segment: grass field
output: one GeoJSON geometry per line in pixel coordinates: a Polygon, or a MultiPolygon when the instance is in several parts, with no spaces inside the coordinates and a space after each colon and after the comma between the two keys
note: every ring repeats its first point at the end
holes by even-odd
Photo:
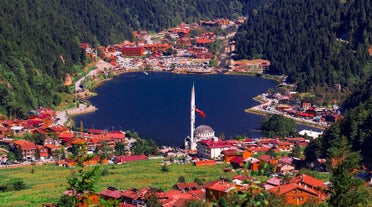
{"type": "MultiPolygon", "coordinates": [[[[221,176],[231,178],[236,174],[232,173],[226,173],[222,170],[226,165],[204,166],[197,167],[190,164],[183,165],[175,164],[169,166],[169,172],[161,172],[162,163],[161,160],[145,160],[143,161],[133,162],[120,165],[105,165],[101,166],[101,170],[107,168],[109,173],[105,176],[101,176],[96,186],[96,191],[100,192],[108,186],[114,186],[120,189],[128,189],[132,187],[140,188],[146,186],[156,187],[165,190],[170,189],[178,180],[180,176],[184,176],[187,182],[193,181],[196,176],[206,181],[218,179],[221,176]]],[[[9,192],[0,192],[0,206],[6,207],[9,206],[40,206],[44,203],[56,202],[58,199],[67,188],[67,182],[66,178],[71,175],[73,169],[69,169],[51,165],[45,165],[43,166],[30,166],[26,167],[0,170],[0,185],[14,179],[21,179],[25,182],[27,189],[9,192]]]]}

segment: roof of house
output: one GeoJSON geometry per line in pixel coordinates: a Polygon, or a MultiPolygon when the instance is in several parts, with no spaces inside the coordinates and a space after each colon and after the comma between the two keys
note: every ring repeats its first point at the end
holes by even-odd
{"type": "Polygon", "coordinates": [[[29,141],[25,140],[18,140],[14,141],[14,145],[15,144],[20,146],[22,150],[29,150],[36,149],[36,145],[33,143],[29,141]]]}
{"type": "Polygon", "coordinates": [[[148,159],[148,157],[142,154],[143,155],[139,155],[125,156],[116,156],[115,158],[116,162],[127,162],[136,161],[148,159]]]}
{"type": "Polygon", "coordinates": [[[106,189],[100,193],[100,196],[110,197],[113,198],[118,199],[122,196],[122,192],[118,190],[106,189]]]}
{"type": "Polygon", "coordinates": [[[275,160],[275,158],[269,155],[263,154],[265,155],[263,155],[257,158],[260,160],[268,163],[269,163],[274,160],[275,160]]]}
{"type": "Polygon", "coordinates": [[[215,182],[210,183],[207,187],[206,185],[206,189],[210,189],[223,192],[227,192],[231,191],[231,190],[236,188],[236,184],[232,184],[226,181],[222,180],[217,180],[219,181],[215,182]]]}
{"type": "Polygon", "coordinates": [[[285,194],[291,191],[296,189],[300,189],[307,192],[312,194],[316,196],[317,196],[317,193],[313,190],[297,184],[295,183],[288,183],[290,184],[276,186],[276,187],[269,189],[270,192],[274,194],[281,195],[285,194]]]}
{"type": "Polygon", "coordinates": [[[232,178],[235,180],[237,180],[244,181],[248,179],[250,179],[250,177],[245,175],[237,175],[232,178]]]}
{"type": "Polygon", "coordinates": [[[230,149],[222,151],[222,155],[223,154],[226,156],[234,156],[235,154],[235,156],[240,154],[240,152],[238,150],[234,149],[230,149]]]}
{"type": "Polygon", "coordinates": [[[215,141],[211,139],[206,139],[208,140],[201,140],[200,143],[202,143],[212,149],[213,148],[224,148],[231,147],[231,144],[225,142],[219,139],[216,141],[215,141]]]}
{"type": "Polygon", "coordinates": [[[301,175],[296,177],[290,180],[291,183],[303,183],[314,187],[315,188],[320,188],[327,189],[327,187],[324,183],[324,182],[311,176],[304,174],[301,175]]]}
{"type": "Polygon", "coordinates": [[[233,158],[230,160],[230,163],[235,163],[239,165],[244,161],[244,158],[240,157],[241,156],[237,156],[233,158]]]}
{"type": "Polygon", "coordinates": [[[177,183],[176,186],[178,189],[193,189],[191,188],[197,189],[201,187],[195,182],[188,182],[186,183],[177,183]]]}
{"type": "Polygon", "coordinates": [[[282,179],[278,177],[273,177],[269,179],[265,182],[268,184],[277,186],[281,184],[282,179]]]}

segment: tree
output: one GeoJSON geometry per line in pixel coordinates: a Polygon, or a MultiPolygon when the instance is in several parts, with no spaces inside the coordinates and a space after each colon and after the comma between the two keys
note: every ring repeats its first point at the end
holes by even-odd
{"type": "Polygon", "coordinates": [[[197,177],[194,179],[194,183],[195,181],[198,185],[202,186],[203,184],[203,180],[201,178],[197,177]]]}
{"type": "Polygon", "coordinates": [[[364,181],[358,178],[355,178],[355,169],[359,168],[359,163],[361,158],[359,152],[352,152],[349,144],[345,136],[343,136],[334,142],[332,147],[328,150],[329,156],[329,160],[332,160],[331,169],[332,175],[330,181],[332,184],[330,188],[331,192],[331,196],[329,200],[329,205],[336,207],[351,207],[363,205],[367,206],[368,200],[368,192],[364,185],[364,181]]]}
{"type": "Polygon", "coordinates": [[[271,147],[269,150],[265,152],[265,154],[275,158],[277,157],[277,155],[273,149],[271,147]]]}
{"type": "Polygon", "coordinates": [[[168,168],[167,164],[163,164],[161,170],[163,172],[169,172],[169,166],[168,168]]]}
{"type": "Polygon", "coordinates": [[[126,151],[125,149],[125,145],[123,143],[119,142],[116,143],[114,149],[115,147],[115,154],[116,156],[125,155],[126,151]]]}
{"type": "Polygon", "coordinates": [[[161,203],[160,203],[159,199],[156,194],[156,191],[153,189],[152,189],[146,194],[145,199],[145,203],[147,206],[156,207],[162,207],[161,203]]]}
{"type": "Polygon", "coordinates": [[[300,158],[302,154],[302,148],[301,147],[297,145],[298,146],[295,146],[292,150],[292,151],[290,155],[293,157],[295,157],[300,158]]]}
{"type": "Polygon", "coordinates": [[[202,201],[198,200],[187,200],[185,203],[185,207],[207,207],[207,204],[202,201]]]}
{"type": "Polygon", "coordinates": [[[264,118],[261,122],[261,128],[267,136],[272,137],[279,137],[283,138],[289,136],[293,136],[297,135],[297,129],[294,120],[283,116],[284,115],[273,114],[275,115],[273,115],[269,117],[264,117],[264,118]]]}
{"type": "Polygon", "coordinates": [[[181,183],[185,183],[186,181],[185,177],[183,176],[181,176],[178,178],[178,182],[181,183]]]}
{"type": "Polygon", "coordinates": [[[71,156],[71,157],[76,163],[77,168],[77,172],[73,170],[71,176],[67,178],[68,183],[68,187],[67,189],[72,191],[74,195],[72,195],[75,205],[78,203],[84,203],[87,199],[86,195],[90,193],[95,192],[94,188],[97,181],[98,180],[99,166],[94,166],[90,171],[86,168],[84,163],[92,158],[92,156],[87,155],[86,144],[84,143],[76,143],[76,154],[71,156]]]}

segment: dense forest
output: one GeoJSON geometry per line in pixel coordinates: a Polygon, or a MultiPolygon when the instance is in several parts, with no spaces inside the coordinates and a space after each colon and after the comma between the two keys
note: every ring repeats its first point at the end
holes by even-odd
{"type": "Polygon", "coordinates": [[[84,51],[79,48],[79,43],[84,42],[90,43],[94,46],[116,43],[132,38],[132,31],[144,29],[156,31],[179,24],[182,21],[197,21],[201,19],[207,20],[220,17],[233,18],[245,15],[268,0],[254,0],[250,1],[238,0],[143,0],[136,1],[128,0],[86,0],[82,1],[68,0],[51,1],[47,0],[22,0],[18,1],[2,0],[0,6],[0,114],[15,117],[22,117],[26,115],[27,111],[41,106],[48,107],[58,105],[61,101],[60,94],[68,91],[62,84],[65,74],[75,74],[86,62],[84,51]]]}
{"type": "Polygon", "coordinates": [[[255,58],[262,57],[271,61],[269,72],[275,74],[287,74],[289,81],[298,83],[298,91],[305,91],[310,90],[317,86],[331,87],[338,83],[343,87],[353,90],[368,79],[371,74],[371,64],[366,64],[371,61],[367,48],[372,44],[372,15],[372,5],[370,0],[353,0],[342,3],[338,0],[325,1],[319,0],[310,1],[302,0],[280,0],[261,8],[250,15],[248,21],[240,28],[236,37],[236,46],[237,58],[255,58]]]}

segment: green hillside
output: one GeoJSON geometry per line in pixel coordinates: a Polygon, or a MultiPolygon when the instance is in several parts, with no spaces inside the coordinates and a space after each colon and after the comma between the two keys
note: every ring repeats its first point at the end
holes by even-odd
{"type": "Polygon", "coordinates": [[[67,73],[72,74],[80,70],[86,62],[84,53],[79,47],[79,42],[87,42],[93,45],[106,45],[132,38],[132,30],[138,30],[143,29],[157,31],[178,24],[182,21],[197,21],[201,19],[210,19],[220,17],[235,18],[242,15],[266,0],[245,1],[241,0],[191,0],[187,1],[181,0],[142,0],[138,1],[126,0],[86,0],[82,1],[68,0],[53,1],[45,0],[21,0],[17,1],[3,0],[0,5],[0,114],[16,117],[23,117],[28,110],[42,106],[51,107],[58,105],[61,100],[59,94],[68,90],[61,84],[67,73]]]}
{"type": "Polygon", "coordinates": [[[262,57],[271,61],[269,72],[275,74],[288,74],[288,81],[297,82],[299,91],[305,91],[313,89],[317,86],[332,87],[337,84],[352,91],[365,81],[370,76],[372,68],[365,65],[371,58],[368,54],[367,48],[372,45],[372,16],[367,14],[372,13],[372,4],[366,0],[353,0],[342,3],[338,0],[325,1],[319,0],[310,1],[302,0],[283,0],[274,2],[269,6],[263,8],[250,15],[248,21],[241,27],[236,37],[236,46],[237,58],[253,58],[262,57]]]}

